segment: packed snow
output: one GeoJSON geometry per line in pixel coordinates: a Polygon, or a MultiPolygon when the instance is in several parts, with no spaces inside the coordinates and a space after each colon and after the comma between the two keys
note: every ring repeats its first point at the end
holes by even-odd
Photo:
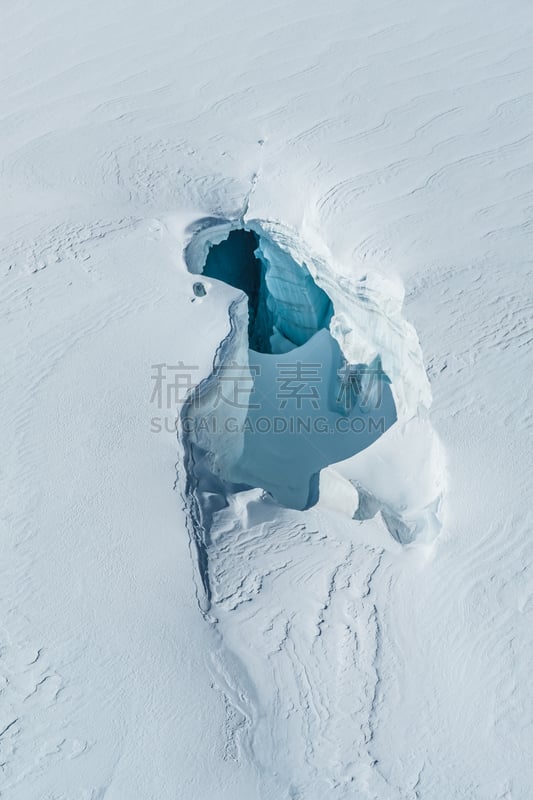
{"type": "Polygon", "coordinates": [[[528,3],[385,1],[232,5],[228,2],[29,3],[2,7],[0,268],[2,351],[0,513],[0,797],[14,800],[530,800],[533,782],[531,458],[532,276],[533,13],[528,3]],[[224,371],[238,368],[244,389],[229,403],[224,371]],[[299,417],[312,420],[311,430],[290,428],[299,417]],[[294,392],[294,365],[307,369],[294,392]]]}

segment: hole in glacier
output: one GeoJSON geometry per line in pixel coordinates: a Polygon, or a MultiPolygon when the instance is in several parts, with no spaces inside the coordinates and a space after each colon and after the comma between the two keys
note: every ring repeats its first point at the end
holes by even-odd
{"type": "Polygon", "coordinates": [[[315,283],[305,264],[300,264],[263,232],[234,228],[222,242],[209,246],[201,272],[204,276],[217,279],[245,292],[248,298],[248,340],[241,342],[242,326],[234,321],[226,344],[234,337],[225,363],[223,358],[208,382],[208,388],[187,406],[184,417],[191,453],[197,491],[202,495],[202,516],[208,519],[226,493],[254,487],[268,491],[280,505],[296,509],[307,509],[318,500],[318,474],[324,467],[352,456],[371,445],[396,421],[396,409],[387,377],[383,372],[378,358],[371,364],[347,364],[338,344],[328,329],[334,308],[327,294],[315,283]],[[245,364],[237,364],[239,352],[245,364]]]}
{"type": "Polygon", "coordinates": [[[316,285],[309,272],[263,237],[250,230],[237,229],[231,231],[225,240],[209,249],[203,272],[205,276],[221,280],[233,287],[243,290],[248,295],[249,322],[248,333],[250,349],[262,353],[275,353],[286,352],[305,343],[319,330],[328,326],[332,313],[332,304],[325,292],[316,285]]]}

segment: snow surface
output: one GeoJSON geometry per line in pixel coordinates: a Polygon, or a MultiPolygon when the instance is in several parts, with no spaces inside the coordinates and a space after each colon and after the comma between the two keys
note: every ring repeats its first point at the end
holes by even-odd
{"type": "MultiPolygon", "coordinates": [[[[253,800],[367,800],[529,800],[533,784],[531,513],[531,273],[533,101],[533,16],[529,2],[422,2],[234,4],[213,0],[200,4],[53,1],[3,5],[0,152],[1,375],[0,795],[11,800],[253,800]],[[152,403],[153,365],[192,364],[196,381],[209,380],[217,357],[245,356],[247,309],[238,290],[188,271],[184,253],[201,230],[220,228],[220,241],[243,223],[265,233],[309,272],[335,305],[330,331],[350,362],[369,364],[378,353],[390,381],[399,420],[366,451],[321,471],[319,503],[305,511],[282,508],[256,488],[214,494],[210,509],[199,505],[187,443],[173,428],[181,408],[152,403]]],[[[243,442],[235,436],[226,453],[229,465],[243,442]]]]}

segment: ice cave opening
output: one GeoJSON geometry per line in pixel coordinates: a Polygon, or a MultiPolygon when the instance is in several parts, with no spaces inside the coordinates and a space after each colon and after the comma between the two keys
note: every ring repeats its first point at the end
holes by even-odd
{"type": "Polygon", "coordinates": [[[218,279],[245,292],[248,298],[249,325],[248,329],[249,349],[262,353],[282,353],[304,344],[319,330],[328,326],[333,312],[332,304],[325,292],[316,285],[307,269],[298,264],[289,256],[253,230],[233,229],[225,240],[210,247],[202,272],[204,276],[218,279]]]}
{"type": "Polygon", "coordinates": [[[194,401],[188,404],[182,421],[194,456],[197,488],[211,497],[245,488],[260,488],[270,493],[278,504],[303,510],[315,504],[318,498],[318,479],[321,469],[352,456],[373,444],[396,420],[396,410],[390,384],[378,357],[370,364],[349,364],[328,327],[334,311],[330,298],[315,281],[305,263],[299,263],[272,238],[257,229],[233,228],[205,248],[203,262],[190,270],[240,289],[246,295],[229,309],[232,329],[221,349],[212,375],[198,390],[194,401]]]}

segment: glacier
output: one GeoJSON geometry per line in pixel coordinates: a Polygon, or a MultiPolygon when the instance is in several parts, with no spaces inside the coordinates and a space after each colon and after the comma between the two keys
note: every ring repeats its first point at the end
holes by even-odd
{"type": "Polygon", "coordinates": [[[3,447],[0,468],[0,795],[7,800],[147,800],[531,800],[533,555],[531,496],[531,186],[533,17],[525,0],[420,2],[246,3],[237,11],[228,0],[176,5],[159,0],[85,4],[32,1],[2,5],[0,280],[0,439],[3,447]],[[359,452],[356,435],[312,437],[327,444],[318,455],[304,435],[287,450],[267,428],[314,420],[333,428],[368,418],[357,406],[377,385],[387,398],[391,425],[359,452]],[[283,382],[303,351],[322,365],[295,396],[283,382]],[[234,364],[243,379],[235,408],[221,402],[234,364]],[[260,391],[275,399],[275,414],[255,408],[260,391]],[[191,393],[174,396],[176,376],[191,393]],[[366,381],[372,369],[383,375],[383,384],[366,381]]]}

